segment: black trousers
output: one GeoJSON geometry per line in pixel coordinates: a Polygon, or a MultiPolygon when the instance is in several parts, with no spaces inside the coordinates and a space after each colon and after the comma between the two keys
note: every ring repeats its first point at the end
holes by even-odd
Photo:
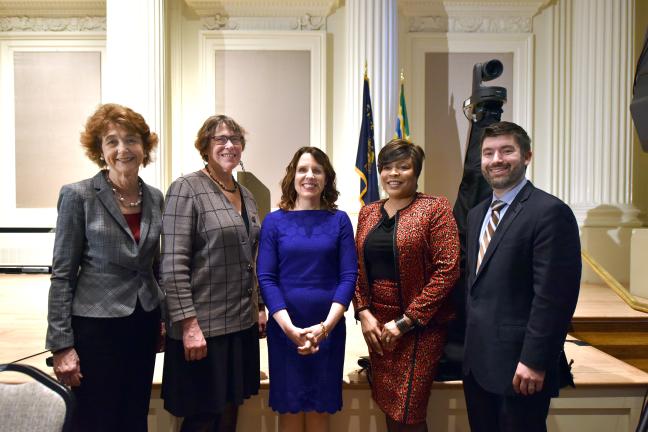
{"type": "Polygon", "coordinates": [[[73,316],[72,321],[76,350],[80,360],[81,386],[73,388],[77,404],[72,423],[74,431],[147,431],[147,421],[160,320],[160,312],[159,308],[149,312],[144,311],[138,302],[135,310],[130,316],[119,318],[93,318],[73,316]]]}
{"type": "Polygon", "coordinates": [[[468,374],[463,380],[465,398],[470,426],[472,432],[546,432],[546,418],[548,413],[551,397],[543,393],[526,396],[519,395],[509,396],[491,393],[482,388],[474,378],[472,374],[468,374]]]}

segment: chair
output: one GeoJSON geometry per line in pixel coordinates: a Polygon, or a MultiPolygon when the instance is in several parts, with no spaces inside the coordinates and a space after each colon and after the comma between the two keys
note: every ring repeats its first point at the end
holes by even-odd
{"type": "Polygon", "coordinates": [[[66,432],[70,430],[71,424],[71,416],[74,406],[74,399],[70,390],[48,375],[35,367],[21,364],[1,364],[0,373],[5,371],[18,372],[26,375],[34,379],[21,384],[0,384],[0,432],[19,432],[23,431],[36,432],[66,432]]]}

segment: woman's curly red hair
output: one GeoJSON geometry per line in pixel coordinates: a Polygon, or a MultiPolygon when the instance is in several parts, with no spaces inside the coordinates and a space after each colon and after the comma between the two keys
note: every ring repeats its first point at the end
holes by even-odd
{"type": "Polygon", "coordinates": [[[80,138],[81,144],[88,158],[102,168],[107,166],[106,161],[101,159],[102,153],[101,148],[103,135],[111,124],[116,125],[132,133],[136,133],[141,137],[144,151],[144,158],[142,164],[145,167],[152,159],[151,153],[158,144],[158,138],[157,134],[151,131],[141,114],[138,113],[127,107],[117,104],[109,103],[101,105],[88,119],[80,138]]]}

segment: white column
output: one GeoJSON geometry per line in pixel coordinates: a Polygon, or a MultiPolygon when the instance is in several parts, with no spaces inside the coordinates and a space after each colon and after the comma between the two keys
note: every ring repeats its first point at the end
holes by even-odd
{"type": "Polygon", "coordinates": [[[165,149],[166,127],[165,98],[165,72],[164,33],[165,25],[164,0],[106,0],[107,25],[106,40],[107,50],[104,83],[105,93],[101,99],[105,102],[113,102],[127,106],[143,115],[150,128],[160,136],[160,143],[155,153],[153,161],[141,173],[142,178],[149,184],[164,189],[165,185],[165,149]]]}
{"type": "Polygon", "coordinates": [[[393,137],[397,110],[398,84],[398,41],[396,0],[346,0],[346,42],[347,58],[346,65],[348,85],[347,90],[347,129],[352,137],[359,137],[360,128],[364,66],[367,61],[373,111],[376,152],[389,140],[393,137]]]}
{"type": "Polygon", "coordinates": [[[570,115],[571,174],[569,201],[581,225],[597,227],[641,226],[638,211],[632,204],[632,128],[629,106],[634,70],[633,48],[634,44],[634,0],[566,0],[567,5],[571,4],[571,85],[570,110],[565,111],[570,115]]]}

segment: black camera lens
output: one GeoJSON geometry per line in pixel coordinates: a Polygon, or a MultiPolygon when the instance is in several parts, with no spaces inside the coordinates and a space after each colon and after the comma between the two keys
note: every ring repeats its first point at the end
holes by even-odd
{"type": "Polygon", "coordinates": [[[498,60],[494,59],[487,62],[482,65],[482,77],[483,81],[488,81],[494,79],[498,77],[502,74],[503,70],[503,64],[498,60]]]}

